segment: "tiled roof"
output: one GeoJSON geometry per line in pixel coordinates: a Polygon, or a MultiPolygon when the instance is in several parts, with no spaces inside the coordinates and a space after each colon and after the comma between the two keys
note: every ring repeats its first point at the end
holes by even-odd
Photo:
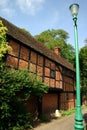
{"type": "Polygon", "coordinates": [[[45,46],[34,39],[33,36],[30,35],[25,32],[21,29],[11,23],[5,19],[1,17],[0,16],[0,20],[2,20],[3,24],[7,27],[8,31],[7,34],[14,38],[15,39],[16,39],[26,45],[38,52],[52,60],[57,63],[73,71],[75,71],[75,70],[72,64],[68,62],[68,61],[61,57],[57,57],[59,56],[53,52],[53,51],[49,49],[45,46]]]}

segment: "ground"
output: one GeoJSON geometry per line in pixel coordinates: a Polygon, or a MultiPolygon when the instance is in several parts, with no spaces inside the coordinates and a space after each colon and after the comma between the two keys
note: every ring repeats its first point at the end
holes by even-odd
{"type": "MultiPolygon", "coordinates": [[[[63,117],[59,119],[53,119],[51,122],[47,123],[42,123],[38,125],[38,126],[33,129],[36,130],[74,130],[74,118],[75,114],[73,114],[66,117],[63,117]]],[[[84,121],[83,122],[86,127],[87,127],[86,125],[87,121],[87,108],[83,110],[83,115],[84,121]]],[[[85,129],[87,130],[87,128],[85,129]]]]}

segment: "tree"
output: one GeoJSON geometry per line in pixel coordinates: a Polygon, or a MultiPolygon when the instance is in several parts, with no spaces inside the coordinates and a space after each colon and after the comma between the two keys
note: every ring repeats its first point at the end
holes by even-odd
{"type": "Polygon", "coordinates": [[[87,38],[83,41],[85,42],[85,46],[87,46],[87,38]]]}
{"type": "Polygon", "coordinates": [[[6,37],[7,28],[3,25],[2,21],[0,19],[0,67],[2,64],[3,58],[7,52],[7,51],[11,50],[11,48],[8,44],[6,37]]]}
{"type": "Polygon", "coordinates": [[[71,44],[67,44],[67,39],[69,38],[69,34],[65,31],[61,29],[57,30],[51,29],[53,30],[47,30],[38,35],[35,36],[36,40],[37,40],[42,43],[46,45],[46,46],[52,50],[54,50],[55,47],[59,47],[61,49],[62,57],[63,57],[72,63],[73,63],[73,62],[75,55],[73,46],[71,44]]]}
{"type": "Polygon", "coordinates": [[[81,85],[83,97],[87,98],[87,46],[84,46],[84,47],[80,49],[80,64],[81,78],[81,85]]]}
{"type": "Polygon", "coordinates": [[[29,35],[31,35],[31,33],[27,30],[24,28],[20,28],[22,31],[29,35]]]}

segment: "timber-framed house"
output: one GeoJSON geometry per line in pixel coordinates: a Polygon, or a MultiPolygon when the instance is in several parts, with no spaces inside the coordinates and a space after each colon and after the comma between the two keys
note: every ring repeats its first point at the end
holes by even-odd
{"type": "Polygon", "coordinates": [[[39,99],[36,97],[31,96],[27,104],[27,109],[28,109],[33,112],[37,110],[38,112],[43,114],[48,113],[46,114],[54,113],[56,109],[63,110],[71,109],[74,108],[75,104],[75,70],[71,64],[63,58],[61,56],[61,52],[59,48],[55,48],[54,51],[54,52],[49,49],[42,44],[37,41],[30,35],[25,32],[21,29],[17,27],[8,21],[0,17],[0,19],[7,28],[8,30],[7,34],[8,40],[9,45],[12,47],[12,51],[8,53],[6,60],[6,65],[14,67],[16,69],[27,69],[36,74],[37,75],[39,75],[41,80],[46,83],[49,87],[49,92],[41,97],[39,97],[39,99]]]}

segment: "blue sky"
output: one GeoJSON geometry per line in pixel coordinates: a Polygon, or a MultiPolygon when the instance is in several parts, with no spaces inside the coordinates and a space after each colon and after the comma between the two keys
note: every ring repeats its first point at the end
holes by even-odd
{"type": "Polygon", "coordinates": [[[78,27],[78,34],[79,48],[83,47],[85,45],[84,41],[87,37],[87,0],[0,0],[0,16],[6,19],[14,24],[19,27],[24,28],[30,32],[33,36],[39,34],[44,31],[50,29],[62,29],[68,32],[70,37],[68,40],[68,43],[72,44],[74,47],[74,33],[73,22],[71,14],[69,10],[69,6],[74,3],[78,3],[80,5],[78,17],[78,23],[77,21],[78,27]]]}

